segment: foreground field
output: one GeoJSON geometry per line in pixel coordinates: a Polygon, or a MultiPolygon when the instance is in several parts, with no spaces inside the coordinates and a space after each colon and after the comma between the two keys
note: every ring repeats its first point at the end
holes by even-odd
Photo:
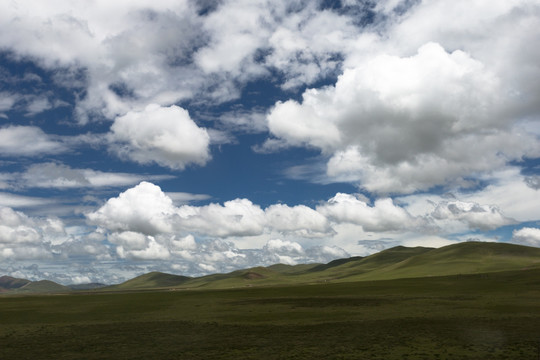
{"type": "Polygon", "coordinates": [[[195,290],[152,292],[96,293],[38,296],[0,297],[0,359],[323,359],[537,359],[540,336],[540,270],[520,271],[473,275],[278,287],[250,288],[231,290],[195,290]]]}

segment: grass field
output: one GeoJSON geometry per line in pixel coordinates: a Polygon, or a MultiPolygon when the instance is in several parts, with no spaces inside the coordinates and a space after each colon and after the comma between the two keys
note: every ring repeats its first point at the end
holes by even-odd
{"type": "Polygon", "coordinates": [[[0,296],[0,359],[311,359],[537,359],[540,340],[540,269],[497,273],[395,280],[217,290],[190,290],[106,293],[102,292],[75,293],[62,295],[0,296]]]}

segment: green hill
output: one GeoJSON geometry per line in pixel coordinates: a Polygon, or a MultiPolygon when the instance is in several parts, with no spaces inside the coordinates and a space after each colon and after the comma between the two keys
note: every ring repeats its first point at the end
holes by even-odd
{"type": "Polygon", "coordinates": [[[8,276],[3,276],[1,277],[0,278],[0,292],[7,292],[21,287],[29,283],[30,283],[30,281],[25,279],[21,279],[8,276]]]}
{"type": "Polygon", "coordinates": [[[496,272],[540,267],[540,248],[530,247],[504,243],[465,242],[436,249],[408,258],[385,269],[380,269],[372,274],[372,279],[382,279],[412,277],[437,276],[461,274],[470,274],[496,272]]]}
{"type": "MultiPolygon", "coordinates": [[[[363,258],[359,257],[347,259],[340,259],[323,266],[312,269],[311,276],[322,280],[329,281],[341,279],[347,279],[351,277],[364,276],[369,277],[375,273],[380,272],[385,272],[387,267],[433,250],[432,248],[419,247],[411,248],[401,246],[397,246],[363,258]],[[334,266],[328,266],[334,263],[334,266]]],[[[390,278],[397,278],[393,275],[390,275],[390,278]]]]}
{"type": "Polygon", "coordinates": [[[30,282],[23,286],[15,290],[16,293],[20,294],[29,293],[27,294],[42,293],[61,293],[70,292],[71,290],[70,288],[56,283],[52,281],[46,280],[42,280],[40,281],[30,282]]]}
{"type": "Polygon", "coordinates": [[[181,285],[191,278],[183,276],[170,274],[159,272],[151,272],[134,278],[123,283],[116,285],[110,286],[103,289],[110,290],[119,290],[144,289],[161,288],[176,287],[181,285]]]}
{"type": "Polygon", "coordinates": [[[374,280],[388,280],[392,279],[467,274],[487,273],[530,268],[540,268],[540,248],[530,247],[504,243],[464,242],[436,249],[419,247],[415,248],[409,248],[398,246],[367,257],[319,272],[317,275],[326,280],[345,281],[374,280]]]}
{"type": "MultiPolygon", "coordinates": [[[[410,248],[401,246],[394,247],[366,257],[354,257],[335,260],[326,264],[307,264],[293,265],[278,264],[267,267],[257,267],[239,270],[224,274],[214,274],[195,278],[158,272],[153,272],[136,277],[121,284],[102,288],[95,291],[119,291],[165,289],[219,289],[258,286],[281,286],[320,283],[381,280],[489,273],[508,271],[520,271],[526,269],[540,269],[540,248],[503,243],[465,242],[435,249],[423,247],[410,248]]],[[[30,293],[48,293],[69,292],[70,288],[48,281],[31,282],[27,280],[4,277],[0,277],[0,285],[13,287],[3,292],[30,293]]]]}
{"type": "Polygon", "coordinates": [[[411,248],[400,246],[385,250],[367,257],[356,257],[335,260],[327,264],[315,264],[299,266],[291,266],[280,264],[271,266],[266,268],[262,267],[236,271],[228,274],[216,274],[190,280],[181,287],[223,288],[249,286],[261,286],[303,284],[321,282],[345,282],[438,276],[485,273],[540,268],[540,248],[530,247],[504,243],[464,242],[436,249],[423,247],[417,247],[411,248]]]}

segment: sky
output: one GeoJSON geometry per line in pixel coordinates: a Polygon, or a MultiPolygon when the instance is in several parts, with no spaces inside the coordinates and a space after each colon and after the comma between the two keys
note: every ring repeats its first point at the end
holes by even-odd
{"type": "Polygon", "coordinates": [[[0,5],[0,274],[36,280],[47,279],[64,284],[95,282],[117,283],[150,271],[196,276],[262,265],[325,262],[349,256],[365,256],[397,245],[439,247],[465,241],[491,241],[540,246],[540,51],[540,0],[361,0],[218,0],[115,0],[71,1],[7,0],[0,5]]]}

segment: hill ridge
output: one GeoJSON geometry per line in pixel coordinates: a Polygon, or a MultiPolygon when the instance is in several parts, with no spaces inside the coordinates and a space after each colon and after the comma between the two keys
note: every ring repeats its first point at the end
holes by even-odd
{"type": "MultiPolygon", "coordinates": [[[[283,286],[327,282],[343,282],[388,280],[404,278],[413,278],[487,273],[528,269],[540,269],[540,248],[508,243],[486,242],[463,242],[438,248],[396,246],[364,257],[357,256],[334,260],[326,264],[304,264],[294,265],[276,264],[266,267],[260,266],[236,270],[229,273],[219,273],[196,277],[190,277],[154,271],[135,277],[120,284],[103,287],[91,291],[127,291],[196,289],[200,288],[213,289],[235,288],[249,286],[283,286]]],[[[16,289],[11,289],[7,292],[29,293],[34,292],[65,292],[74,290],[49,281],[33,282],[22,279],[17,280],[29,282],[16,289]]],[[[0,280],[8,283],[12,278],[4,276],[0,280]]]]}

